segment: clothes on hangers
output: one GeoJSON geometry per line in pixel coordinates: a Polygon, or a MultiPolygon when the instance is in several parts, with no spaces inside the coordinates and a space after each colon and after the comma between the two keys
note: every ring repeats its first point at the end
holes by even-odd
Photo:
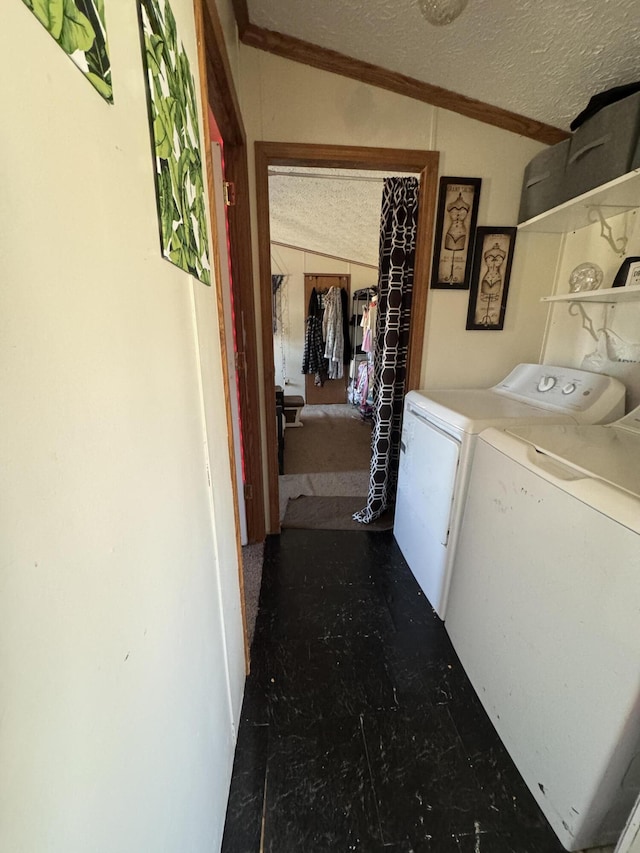
{"type": "Polygon", "coordinates": [[[377,295],[375,295],[363,310],[363,316],[360,324],[363,329],[363,335],[362,348],[363,352],[373,353],[375,349],[375,337],[377,317],[377,295]]]}
{"type": "Polygon", "coordinates": [[[318,295],[314,287],[311,293],[307,314],[302,370],[302,374],[315,374],[315,383],[318,387],[323,385],[327,378],[327,365],[324,354],[325,350],[322,329],[321,310],[318,303],[318,295]]]}
{"type": "Polygon", "coordinates": [[[335,286],[330,288],[325,297],[322,329],[325,342],[324,356],[328,361],[327,375],[329,379],[337,379],[344,376],[344,344],[342,310],[341,288],[335,286]]]}

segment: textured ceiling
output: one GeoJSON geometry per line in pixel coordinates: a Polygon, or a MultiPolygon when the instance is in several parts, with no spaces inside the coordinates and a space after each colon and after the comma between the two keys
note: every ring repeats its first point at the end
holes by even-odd
{"type": "Polygon", "coordinates": [[[254,25],[293,36],[362,60],[564,129],[585,106],[591,95],[607,88],[640,79],[640,28],[638,24],[639,0],[470,0],[466,9],[456,21],[446,27],[431,26],[422,16],[414,0],[248,0],[249,18],[254,25]]]}
{"type": "Polygon", "coordinates": [[[353,171],[322,168],[272,167],[269,177],[269,201],[271,241],[359,263],[378,266],[378,245],[383,178],[390,173],[366,171],[353,171]]]}

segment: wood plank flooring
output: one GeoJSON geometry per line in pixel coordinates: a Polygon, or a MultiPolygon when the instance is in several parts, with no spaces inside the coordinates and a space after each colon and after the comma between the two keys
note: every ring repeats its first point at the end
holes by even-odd
{"type": "Polygon", "coordinates": [[[422,594],[395,543],[391,532],[287,530],[267,540],[260,604],[252,650],[252,670],[247,682],[223,843],[223,853],[331,853],[353,851],[377,853],[561,853],[562,848],[495,733],[458,660],[441,623],[422,594]]]}

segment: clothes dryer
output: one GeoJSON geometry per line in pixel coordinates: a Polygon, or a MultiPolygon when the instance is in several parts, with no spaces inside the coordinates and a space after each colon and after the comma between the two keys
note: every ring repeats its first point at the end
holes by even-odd
{"type": "Polygon", "coordinates": [[[449,585],[460,521],[477,435],[489,425],[504,429],[518,424],[539,423],[601,423],[619,418],[624,412],[625,387],[619,381],[610,377],[569,368],[532,364],[520,364],[499,384],[489,389],[409,391],[405,400],[394,527],[394,536],[409,566],[430,603],[441,619],[445,618],[449,585]]]}

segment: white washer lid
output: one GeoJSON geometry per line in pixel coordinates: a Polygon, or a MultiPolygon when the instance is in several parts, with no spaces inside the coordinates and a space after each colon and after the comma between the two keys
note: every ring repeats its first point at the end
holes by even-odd
{"type": "Polygon", "coordinates": [[[516,400],[490,389],[454,389],[452,390],[419,390],[409,392],[406,397],[406,405],[415,408],[431,419],[435,419],[468,434],[476,434],[491,426],[505,429],[510,426],[541,421],[547,424],[575,424],[575,418],[568,414],[563,414],[516,400]]]}
{"type": "Polygon", "coordinates": [[[540,452],[574,468],[587,476],[601,480],[627,492],[636,497],[640,497],[640,433],[625,428],[616,424],[602,425],[569,425],[551,426],[520,426],[508,429],[507,433],[516,437],[530,445],[540,452]]]}

